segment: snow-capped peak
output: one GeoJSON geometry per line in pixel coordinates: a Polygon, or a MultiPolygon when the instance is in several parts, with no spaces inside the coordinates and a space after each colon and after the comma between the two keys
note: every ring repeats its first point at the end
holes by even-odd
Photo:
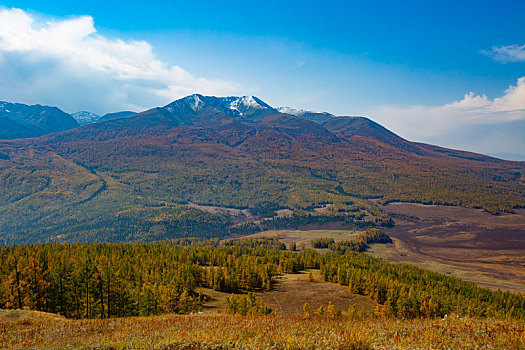
{"type": "Polygon", "coordinates": [[[254,96],[247,96],[237,97],[235,96],[225,97],[205,96],[197,94],[194,94],[175,101],[163,108],[172,113],[178,112],[189,109],[196,111],[200,111],[209,108],[213,108],[226,114],[235,119],[247,120],[255,115],[259,115],[266,110],[271,111],[275,111],[275,109],[256,97],[254,96]]]}
{"type": "Polygon", "coordinates": [[[204,108],[205,102],[203,101],[204,97],[198,94],[194,94],[185,97],[181,99],[175,101],[164,107],[171,113],[174,113],[181,108],[188,108],[194,111],[201,110],[204,108]]]}
{"type": "Polygon", "coordinates": [[[229,108],[230,109],[238,111],[241,115],[246,113],[247,110],[252,109],[261,109],[268,108],[268,106],[253,96],[243,96],[241,97],[236,97],[224,98],[224,101],[229,108]]]}
{"type": "Polygon", "coordinates": [[[194,94],[186,97],[182,99],[186,105],[194,111],[201,110],[204,104],[204,103],[201,98],[202,96],[198,94],[194,94]]]}
{"type": "Polygon", "coordinates": [[[205,103],[201,100],[200,95],[196,94],[193,95],[189,96],[188,97],[187,102],[190,108],[195,111],[201,109],[204,104],[205,103]]]}
{"type": "Polygon", "coordinates": [[[71,115],[80,125],[84,125],[96,122],[100,119],[100,116],[96,114],[86,111],[78,111],[80,112],[72,113],[71,115]]]}

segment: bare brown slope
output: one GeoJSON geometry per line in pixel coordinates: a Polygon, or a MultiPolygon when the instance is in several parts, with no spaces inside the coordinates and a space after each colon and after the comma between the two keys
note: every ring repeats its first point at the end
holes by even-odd
{"type": "Polygon", "coordinates": [[[434,206],[406,203],[394,203],[381,207],[393,216],[396,224],[394,228],[389,228],[387,232],[395,241],[395,247],[374,247],[373,252],[392,262],[403,262],[415,264],[422,267],[471,281],[493,289],[503,288],[525,293],[525,258],[522,253],[525,249],[525,209],[519,209],[512,213],[493,215],[478,209],[444,206],[434,206]]]}

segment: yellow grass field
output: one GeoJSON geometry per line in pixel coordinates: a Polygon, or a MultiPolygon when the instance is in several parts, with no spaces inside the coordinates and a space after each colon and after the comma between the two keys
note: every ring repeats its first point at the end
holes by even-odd
{"type": "Polygon", "coordinates": [[[37,314],[27,311],[0,311],[0,345],[2,349],[328,349],[525,349],[524,324],[510,321],[447,318],[418,320],[340,318],[258,317],[219,315],[193,315],[181,316],[175,315],[97,320],[65,320],[50,314],[37,314]]]}

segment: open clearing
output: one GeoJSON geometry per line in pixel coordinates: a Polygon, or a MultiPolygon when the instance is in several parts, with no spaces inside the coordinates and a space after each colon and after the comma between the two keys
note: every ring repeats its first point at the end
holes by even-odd
{"type": "Polygon", "coordinates": [[[479,209],[445,206],[413,204],[409,203],[393,203],[380,207],[393,216],[396,226],[385,231],[394,240],[394,244],[382,245],[371,245],[370,253],[392,262],[405,262],[474,282],[484,287],[495,289],[511,290],[525,294],[525,210],[521,209],[512,214],[508,213],[492,215],[479,209]]]}
{"type": "Polygon", "coordinates": [[[243,238],[257,238],[264,237],[273,238],[278,238],[280,242],[285,243],[288,247],[290,243],[296,243],[298,249],[307,249],[311,248],[311,240],[324,237],[333,238],[335,242],[343,240],[350,240],[357,234],[365,231],[358,231],[350,229],[331,229],[327,227],[327,229],[318,229],[286,230],[273,230],[265,231],[242,237],[243,238]]]}
{"type": "MultiPolygon", "coordinates": [[[[297,274],[284,274],[277,277],[273,290],[269,292],[262,292],[256,293],[257,297],[281,316],[302,316],[303,312],[302,308],[304,303],[308,303],[311,307],[311,312],[323,305],[325,308],[331,301],[337,309],[345,313],[351,305],[355,306],[358,310],[363,310],[367,312],[372,312],[376,304],[373,300],[364,296],[350,293],[348,287],[342,286],[332,283],[322,281],[318,270],[311,269],[297,274]],[[312,272],[313,282],[309,282],[309,273],[312,272]]],[[[208,296],[209,300],[205,305],[204,313],[216,313],[227,308],[227,299],[231,294],[212,290],[205,288],[198,288],[199,292],[208,296]]]]}
{"type": "Polygon", "coordinates": [[[330,301],[333,303],[336,309],[346,313],[351,304],[358,309],[372,312],[376,304],[374,301],[367,297],[350,293],[348,287],[322,281],[318,270],[308,270],[298,274],[285,274],[277,278],[277,283],[272,292],[266,293],[258,293],[257,296],[267,305],[278,312],[279,315],[286,316],[303,315],[302,307],[304,303],[308,303],[311,307],[312,312],[321,306],[326,307],[330,301]],[[308,281],[309,272],[312,272],[313,278],[313,282],[308,281]]]}

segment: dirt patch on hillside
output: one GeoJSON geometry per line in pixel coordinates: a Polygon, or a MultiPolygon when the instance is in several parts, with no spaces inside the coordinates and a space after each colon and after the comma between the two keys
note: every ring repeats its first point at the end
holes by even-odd
{"type": "MultiPolygon", "coordinates": [[[[280,275],[275,278],[275,284],[272,291],[256,293],[257,297],[281,316],[286,316],[303,315],[302,306],[306,303],[310,304],[312,313],[322,305],[326,307],[331,301],[336,308],[344,313],[348,311],[349,307],[352,305],[359,310],[364,310],[367,312],[372,312],[376,304],[372,299],[364,296],[351,293],[347,287],[332,283],[322,281],[319,270],[312,269],[296,274],[286,274],[280,275]],[[313,282],[309,282],[309,273],[312,272],[313,282]]],[[[205,304],[203,312],[213,314],[218,312],[227,308],[227,299],[231,294],[212,290],[205,288],[199,288],[198,292],[206,295],[208,300],[205,304]]]]}
{"type": "Polygon", "coordinates": [[[238,209],[225,207],[206,205],[201,205],[193,203],[190,203],[186,206],[195,208],[215,214],[222,214],[230,217],[235,224],[240,223],[251,221],[258,219],[256,216],[252,215],[248,209],[238,209]]]}
{"type": "Polygon", "coordinates": [[[268,293],[258,293],[257,296],[266,304],[282,316],[304,315],[302,308],[304,303],[308,303],[311,307],[312,312],[321,306],[327,306],[330,300],[337,309],[343,312],[347,311],[351,304],[361,310],[365,309],[371,312],[376,304],[369,298],[359,295],[350,293],[348,287],[342,286],[332,283],[322,281],[318,270],[310,270],[295,274],[285,274],[277,278],[274,290],[268,293]],[[308,281],[308,275],[311,271],[314,278],[313,282],[308,281]]]}
{"type": "Polygon", "coordinates": [[[325,238],[332,238],[336,242],[343,240],[350,240],[354,238],[356,234],[364,232],[347,229],[346,230],[338,228],[336,229],[329,228],[331,229],[319,229],[297,230],[269,230],[241,237],[244,238],[259,238],[263,237],[272,238],[276,238],[288,247],[292,243],[296,243],[297,249],[312,248],[311,243],[312,239],[325,238]]]}
{"type": "Polygon", "coordinates": [[[516,210],[513,214],[508,213],[493,215],[479,209],[445,206],[426,205],[405,203],[393,203],[380,207],[394,217],[395,227],[387,230],[387,234],[393,238],[395,251],[379,248],[378,254],[393,262],[404,262],[413,263],[432,269],[432,263],[448,265],[452,268],[448,273],[454,275],[458,273],[454,268],[477,272],[480,274],[459,277],[481,283],[493,288],[503,288],[516,286],[521,292],[525,292],[525,210],[516,210]]]}

